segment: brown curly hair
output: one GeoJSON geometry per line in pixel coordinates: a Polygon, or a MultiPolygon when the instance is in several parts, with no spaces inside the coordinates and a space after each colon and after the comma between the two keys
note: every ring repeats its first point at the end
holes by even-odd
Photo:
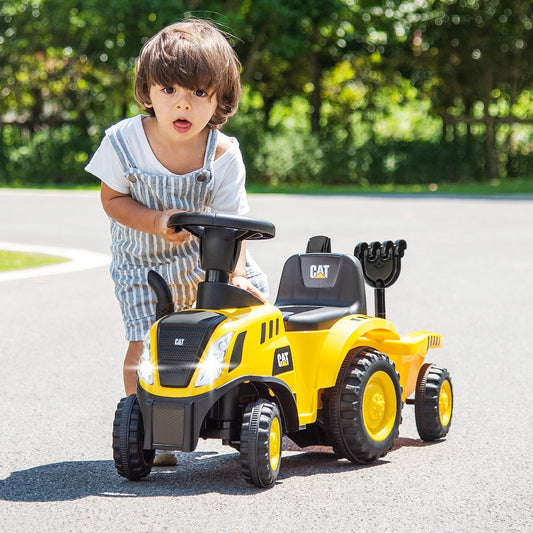
{"type": "Polygon", "coordinates": [[[189,19],[169,25],[148,40],[141,50],[136,62],[135,98],[148,114],[154,115],[149,96],[151,85],[160,85],[166,87],[177,85],[192,90],[201,89],[209,93],[216,93],[218,105],[215,113],[207,125],[210,129],[220,128],[237,110],[241,94],[240,73],[240,63],[234,51],[223,33],[209,21],[197,19],[189,19]]]}

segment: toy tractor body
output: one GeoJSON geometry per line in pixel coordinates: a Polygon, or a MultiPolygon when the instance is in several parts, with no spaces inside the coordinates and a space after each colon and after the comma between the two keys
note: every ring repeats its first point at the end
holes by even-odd
{"type": "Polygon", "coordinates": [[[137,393],[121,400],[116,412],[113,439],[115,464],[119,474],[134,481],[150,473],[155,449],[194,451],[199,438],[216,438],[240,451],[243,478],[260,487],[273,485],[280,469],[282,436],[287,434],[298,446],[331,445],[338,455],[354,462],[369,463],[387,454],[397,436],[403,404],[415,393],[415,414],[421,439],[435,440],[446,436],[452,419],[452,382],[447,370],[423,363],[429,349],[441,346],[441,335],[423,330],[401,337],[385,316],[383,289],[397,279],[406,242],[357,245],[355,256],[331,253],[324,238],[310,242],[309,253],[293,255],[285,264],[275,305],[265,304],[250,294],[227,283],[244,238],[272,238],[275,229],[269,223],[236,217],[211,215],[177,214],[170,221],[176,227],[184,227],[201,239],[202,266],[206,271],[206,280],[199,285],[196,309],[173,312],[168,288],[163,279],[153,272],[149,280],[158,297],[156,324],[152,325],[140,363],[137,393]],[[377,317],[367,315],[364,279],[376,289],[377,317]]]}

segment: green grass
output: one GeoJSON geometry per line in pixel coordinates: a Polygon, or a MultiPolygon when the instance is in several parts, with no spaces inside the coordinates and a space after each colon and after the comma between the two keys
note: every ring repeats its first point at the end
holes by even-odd
{"type": "MultiPolygon", "coordinates": [[[[454,183],[422,184],[401,185],[395,184],[371,185],[367,186],[347,185],[332,185],[312,184],[288,185],[284,184],[272,185],[262,185],[248,181],[247,188],[248,193],[311,194],[418,194],[445,195],[449,194],[458,195],[487,195],[492,196],[497,195],[522,194],[533,195],[533,176],[518,178],[509,178],[484,182],[470,182],[466,181],[454,183]]],[[[77,190],[94,191],[99,190],[99,186],[92,183],[85,185],[37,186],[28,188],[50,190],[77,190]]]]}
{"type": "Polygon", "coordinates": [[[70,261],[66,258],[41,254],[25,253],[12,251],[0,250],[0,272],[5,271],[43,266],[70,261]]]}
{"type": "Polygon", "coordinates": [[[0,181],[0,190],[5,189],[18,189],[39,190],[52,191],[57,190],[74,191],[100,191],[100,184],[94,182],[83,184],[70,184],[66,183],[60,184],[33,184],[29,183],[19,184],[7,184],[0,181]]]}
{"type": "Polygon", "coordinates": [[[248,193],[272,193],[295,194],[412,194],[445,195],[469,195],[476,196],[515,195],[522,194],[533,195],[533,177],[530,178],[523,178],[499,180],[494,180],[490,182],[468,182],[452,183],[400,185],[395,184],[373,185],[366,186],[346,185],[333,186],[312,184],[266,186],[268,185],[247,184],[248,193]]]}

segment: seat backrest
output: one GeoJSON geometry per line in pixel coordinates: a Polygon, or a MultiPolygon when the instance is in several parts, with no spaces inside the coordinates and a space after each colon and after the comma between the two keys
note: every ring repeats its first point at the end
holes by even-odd
{"type": "Polygon", "coordinates": [[[281,277],[275,306],[294,305],[308,305],[342,307],[349,307],[351,313],[357,313],[366,314],[366,298],[364,280],[360,263],[354,256],[341,254],[325,253],[312,253],[308,254],[297,254],[289,257],[284,266],[281,277]]]}

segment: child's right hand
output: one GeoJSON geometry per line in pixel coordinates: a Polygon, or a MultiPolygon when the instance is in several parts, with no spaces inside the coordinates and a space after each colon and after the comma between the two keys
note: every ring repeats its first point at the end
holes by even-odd
{"type": "Polygon", "coordinates": [[[157,212],[154,223],[154,233],[171,243],[178,244],[182,244],[190,235],[189,231],[183,230],[177,231],[173,228],[167,226],[171,215],[184,211],[174,209],[157,212]]]}

